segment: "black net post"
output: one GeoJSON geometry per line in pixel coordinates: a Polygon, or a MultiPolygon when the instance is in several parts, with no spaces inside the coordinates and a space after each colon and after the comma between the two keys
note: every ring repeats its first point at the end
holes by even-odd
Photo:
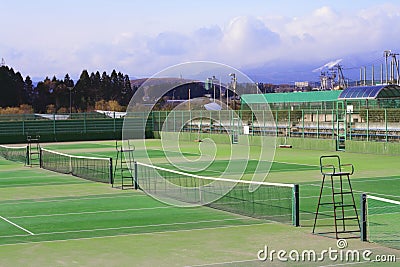
{"type": "Polygon", "coordinates": [[[139,189],[138,180],[138,172],[137,167],[137,163],[135,160],[134,165],[134,186],[135,190],[138,190],[139,189]]]}
{"type": "Polygon", "coordinates": [[[300,226],[300,220],[299,216],[300,214],[299,209],[300,211],[299,198],[299,185],[297,184],[295,184],[293,188],[293,225],[297,227],[300,226]]]}
{"type": "Polygon", "coordinates": [[[113,187],[114,182],[113,171],[113,167],[112,158],[110,158],[109,161],[109,175],[110,183],[113,187]]]}
{"type": "Polygon", "coordinates": [[[29,145],[27,145],[26,148],[26,158],[25,165],[28,166],[30,165],[30,156],[29,149],[29,145]]]}
{"type": "MultiPolygon", "coordinates": [[[[43,159],[42,152],[42,148],[39,148],[39,167],[42,168],[43,168],[43,160],[42,157],[43,159]]],[[[29,148],[26,149],[29,150],[29,148]]],[[[29,152],[28,153],[29,155],[29,152]]]]}
{"type": "Polygon", "coordinates": [[[367,196],[364,192],[361,196],[361,206],[360,204],[361,210],[361,215],[360,213],[361,219],[361,231],[360,238],[361,236],[361,241],[367,241],[367,196]]]}

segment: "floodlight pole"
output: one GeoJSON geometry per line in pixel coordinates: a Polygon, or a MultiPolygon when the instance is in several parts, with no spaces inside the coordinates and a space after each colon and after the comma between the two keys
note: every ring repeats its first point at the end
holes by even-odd
{"type": "Polygon", "coordinates": [[[233,95],[233,108],[235,111],[236,107],[236,86],[237,80],[236,75],[235,73],[231,73],[228,75],[232,77],[232,81],[233,95]]]}
{"type": "Polygon", "coordinates": [[[214,80],[215,80],[215,76],[212,77],[213,92],[213,102],[215,103],[216,92],[214,80]]]}
{"type": "Polygon", "coordinates": [[[188,107],[189,111],[191,107],[190,106],[190,98],[192,97],[190,95],[191,91],[190,93],[190,88],[188,88],[188,107]]]}
{"type": "Polygon", "coordinates": [[[222,106],[222,97],[221,82],[221,78],[220,76],[219,85],[219,97],[221,108],[222,106]]]}
{"type": "Polygon", "coordinates": [[[384,53],[385,61],[386,77],[386,84],[388,84],[388,60],[387,60],[391,53],[391,51],[389,50],[385,50],[384,53]]]}
{"type": "Polygon", "coordinates": [[[228,111],[229,107],[229,91],[228,87],[230,86],[227,86],[226,89],[226,108],[228,111]]]}

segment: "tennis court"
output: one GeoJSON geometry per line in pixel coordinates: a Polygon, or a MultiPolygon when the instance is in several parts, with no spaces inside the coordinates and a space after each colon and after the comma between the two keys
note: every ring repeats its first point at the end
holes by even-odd
{"type": "MultiPolygon", "coordinates": [[[[321,176],[319,171],[318,158],[325,153],[318,151],[287,149],[278,149],[267,181],[278,183],[296,183],[300,185],[300,227],[265,219],[255,218],[204,206],[183,208],[167,205],[148,196],[139,190],[121,190],[113,188],[108,184],[94,182],[69,175],[61,174],[0,159],[0,253],[8,256],[0,258],[0,266],[22,265],[39,266],[69,265],[88,266],[249,266],[279,265],[283,262],[259,262],[256,253],[266,245],[271,249],[311,249],[336,247],[336,240],[311,234],[311,230],[320,187],[321,176]]],[[[370,193],[380,197],[399,201],[400,176],[396,165],[400,157],[341,153],[342,161],[353,163],[356,170],[352,182],[358,206],[360,193],[370,193]]],[[[74,155],[116,158],[115,144],[111,141],[98,142],[42,144],[44,148],[74,155]]],[[[174,166],[165,163],[165,154],[158,140],[148,140],[145,148],[136,144],[135,159],[140,162],[141,157],[150,156],[157,166],[174,170],[174,166]]],[[[399,251],[376,243],[362,242],[358,239],[351,239],[348,247],[352,249],[370,249],[374,252],[399,256],[399,251]]],[[[204,171],[192,173],[208,176],[213,176],[228,164],[223,155],[204,171]]],[[[199,154],[197,145],[192,143],[183,148],[183,153],[189,158],[197,158],[199,154]]],[[[393,229],[391,213],[398,214],[388,207],[383,220],[395,235],[399,228],[393,229]]],[[[255,169],[256,159],[251,159],[244,175],[246,179],[255,169]]],[[[324,261],[319,263],[301,262],[295,265],[318,266],[333,262],[324,261]]],[[[364,263],[363,266],[373,266],[373,263],[364,263]]]]}

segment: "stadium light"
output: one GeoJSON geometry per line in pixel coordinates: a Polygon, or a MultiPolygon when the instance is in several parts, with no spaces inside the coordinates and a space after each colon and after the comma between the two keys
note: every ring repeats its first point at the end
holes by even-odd
{"type": "Polygon", "coordinates": [[[233,108],[235,111],[236,107],[236,85],[237,81],[236,74],[234,73],[230,73],[229,75],[232,79],[233,96],[233,108]]]}

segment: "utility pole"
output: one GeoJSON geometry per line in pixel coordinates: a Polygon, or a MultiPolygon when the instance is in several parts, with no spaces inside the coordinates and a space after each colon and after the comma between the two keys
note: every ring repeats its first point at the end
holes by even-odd
{"type": "Polygon", "coordinates": [[[234,73],[230,73],[229,76],[231,76],[232,80],[233,96],[233,109],[236,110],[236,87],[237,81],[236,74],[234,73]]]}
{"type": "Polygon", "coordinates": [[[191,91],[190,90],[190,86],[188,89],[188,109],[190,110],[191,109],[190,105],[190,101],[191,95],[190,96],[191,91]]]}
{"type": "Polygon", "coordinates": [[[388,57],[390,56],[391,52],[391,50],[385,50],[384,53],[385,61],[386,77],[386,84],[388,84],[388,78],[389,80],[388,73],[388,57]]]}
{"type": "Polygon", "coordinates": [[[214,75],[212,78],[213,92],[213,102],[215,103],[216,92],[215,83],[215,79],[216,79],[214,75]]]}
{"type": "Polygon", "coordinates": [[[222,106],[222,97],[221,82],[221,78],[220,76],[219,83],[219,97],[221,108],[222,106]]]}
{"type": "Polygon", "coordinates": [[[371,85],[373,86],[375,83],[374,75],[375,77],[374,69],[374,65],[372,65],[371,73],[372,71],[371,78],[371,85]]]}

